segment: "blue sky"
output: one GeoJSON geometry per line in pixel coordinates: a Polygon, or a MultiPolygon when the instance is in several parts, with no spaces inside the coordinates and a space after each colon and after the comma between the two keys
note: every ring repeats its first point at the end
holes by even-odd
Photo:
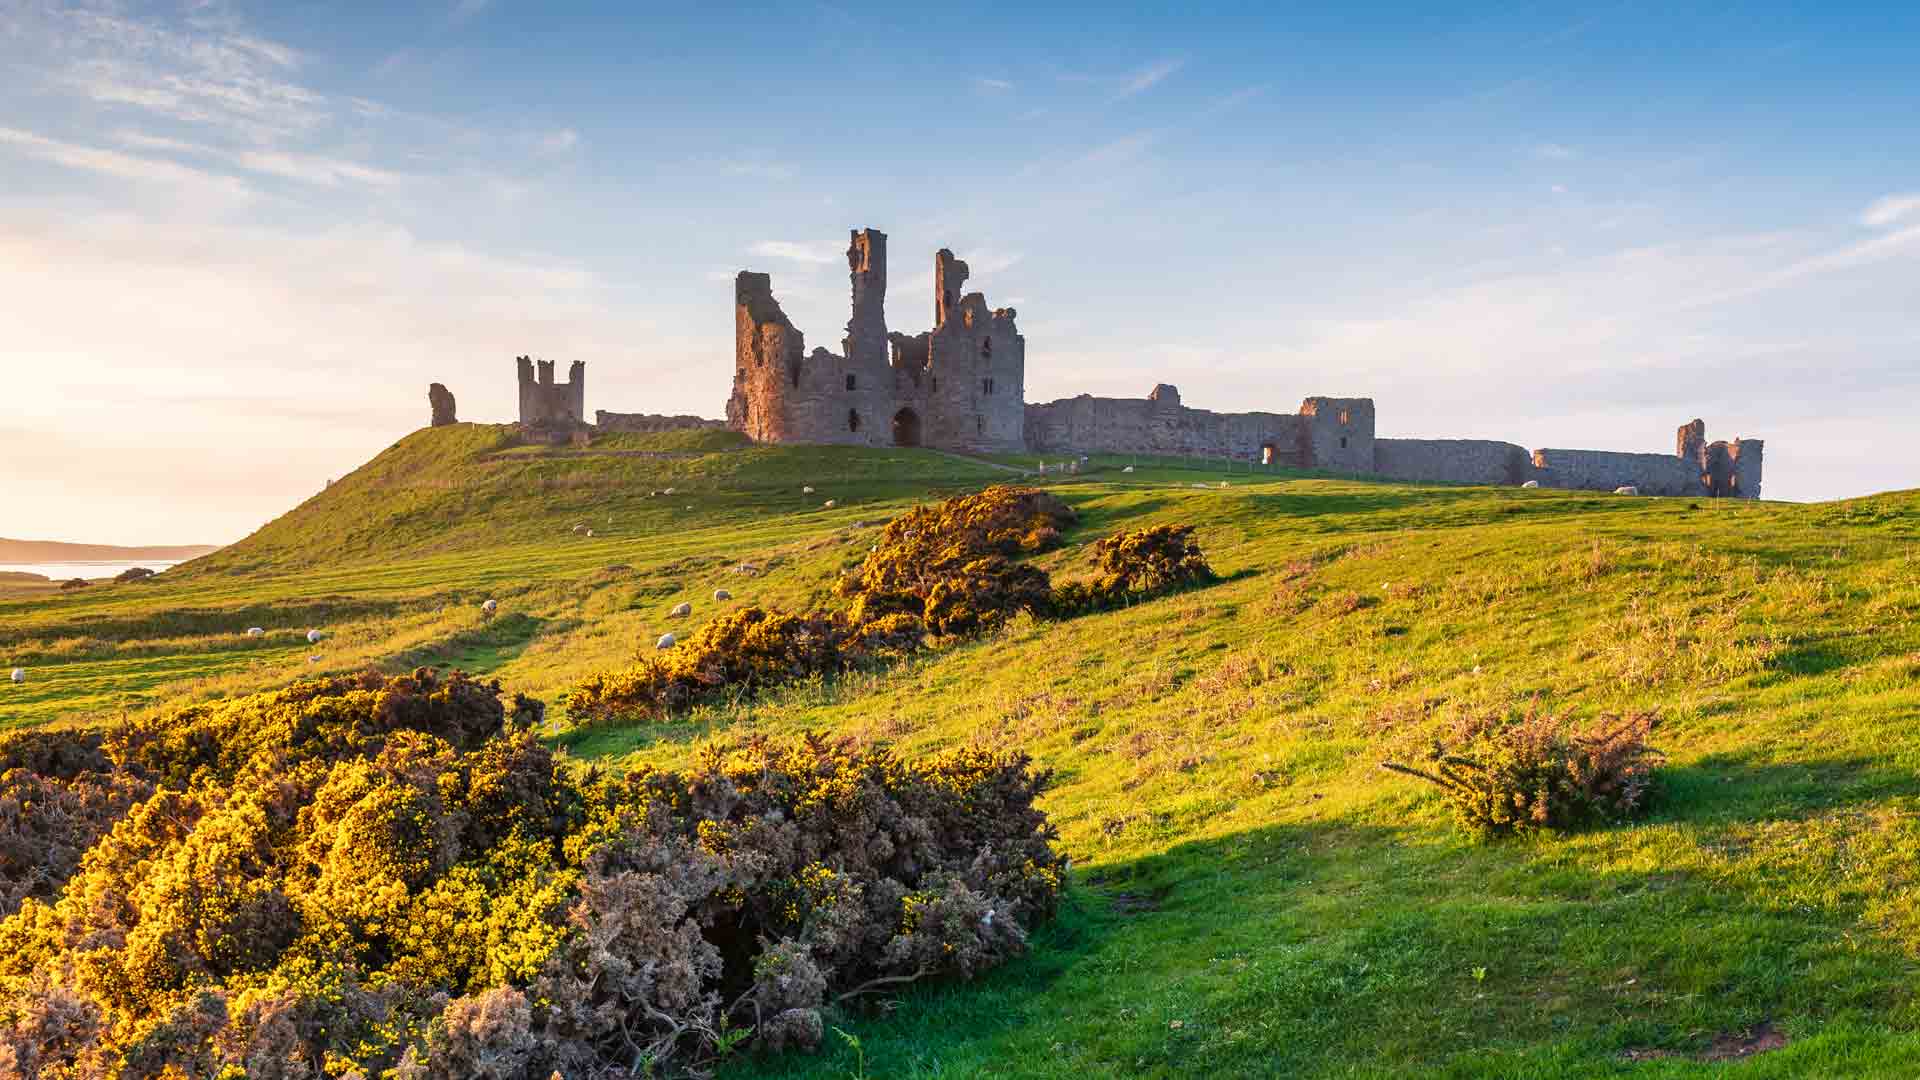
{"type": "Polygon", "coordinates": [[[138,543],[234,540],[425,421],[427,381],[447,382],[465,419],[511,420],[513,355],[588,362],[588,408],[719,415],[729,386],[733,272],[763,269],[811,344],[836,345],[846,318],[845,230],[870,224],[891,235],[890,324],[911,331],[929,324],[931,252],[955,248],[993,304],[1019,307],[1032,401],[1085,392],[1137,396],[1167,380],[1197,407],[1290,409],[1309,393],[1374,396],[1382,435],[1502,438],[1528,445],[1664,451],[1685,419],[1705,417],[1710,437],[1765,436],[1769,497],[1818,500],[1920,484],[1912,418],[1920,377],[1920,8],[1888,5],[1399,5],[1110,8],[570,5],[488,0],[402,5],[173,3],[79,6],[0,0],[1,459],[9,463],[0,534],[138,543]]]}

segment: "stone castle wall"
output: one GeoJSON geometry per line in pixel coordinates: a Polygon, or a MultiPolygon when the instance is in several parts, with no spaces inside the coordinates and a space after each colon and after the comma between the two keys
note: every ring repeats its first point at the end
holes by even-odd
{"type": "Polygon", "coordinates": [[[687,415],[631,414],[596,410],[594,428],[604,432],[650,433],[681,430],[721,429],[727,426],[724,420],[709,419],[687,415]]]}
{"type": "Polygon", "coordinates": [[[1611,491],[1621,486],[1635,486],[1640,494],[1672,496],[1709,494],[1702,482],[1700,465],[1670,454],[1626,453],[1583,450],[1541,449],[1534,452],[1530,479],[1537,481],[1541,487],[1581,490],[1611,491]]]}
{"type": "Polygon", "coordinates": [[[1479,440],[1377,439],[1375,445],[1375,464],[1372,471],[1381,476],[1404,481],[1500,485],[1518,485],[1531,478],[1532,462],[1527,450],[1519,445],[1499,441],[1479,440]]]}
{"type": "Polygon", "coordinates": [[[935,270],[935,327],[913,337],[886,329],[886,236],[875,229],[853,231],[847,253],[853,303],[841,354],[818,347],[807,353],[803,335],[781,311],[766,274],[741,271],[735,285],[736,332],[734,389],[727,406],[727,425],[757,441],[831,443],[871,446],[930,446],[970,452],[1009,452],[1025,448],[1025,339],[1018,333],[1014,309],[988,309],[982,293],[959,294],[969,269],[948,250],[937,252],[935,270]]]}
{"type": "Polygon", "coordinates": [[[1365,398],[1307,397],[1297,414],[1221,413],[1184,407],[1176,387],[1161,383],[1144,399],[1098,398],[1086,395],[1026,407],[1027,449],[1040,453],[1090,452],[1218,458],[1429,483],[1517,485],[1532,481],[1543,487],[1607,491],[1630,485],[1644,494],[1759,498],[1763,442],[1758,440],[1706,443],[1704,422],[1696,420],[1680,429],[1674,454],[1548,449],[1531,452],[1516,444],[1492,440],[1378,439],[1374,402],[1365,398]]]}
{"type": "Polygon", "coordinates": [[[1245,457],[1248,448],[1262,448],[1267,463],[1302,467],[1308,454],[1300,416],[1265,412],[1225,414],[1182,406],[1177,389],[1163,383],[1146,399],[1097,398],[1087,395],[1025,407],[1026,447],[1042,454],[1095,449],[1109,452],[1172,456],[1245,457]]]}

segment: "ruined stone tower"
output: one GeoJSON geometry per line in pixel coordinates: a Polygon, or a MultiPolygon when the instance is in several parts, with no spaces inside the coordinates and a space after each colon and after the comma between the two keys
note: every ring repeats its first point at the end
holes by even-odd
{"type": "Polygon", "coordinates": [[[848,251],[852,306],[841,355],[818,348],[807,354],[803,336],[780,309],[767,274],[742,271],[736,278],[736,370],[727,412],[728,426],[762,442],[815,442],[878,446],[931,446],[972,452],[1017,451],[1024,447],[1025,339],[1017,332],[1014,309],[988,310],[982,293],[958,294],[967,276],[967,266],[944,248],[935,257],[935,328],[912,336],[886,329],[886,235],[875,229],[852,231],[848,251]]]}
{"type": "Polygon", "coordinates": [[[532,426],[572,426],[584,423],[584,361],[572,362],[567,383],[555,383],[553,361],[543,360],[536,362],[526,355],[516,358],[518,382],[520,424],[532,426]]]}

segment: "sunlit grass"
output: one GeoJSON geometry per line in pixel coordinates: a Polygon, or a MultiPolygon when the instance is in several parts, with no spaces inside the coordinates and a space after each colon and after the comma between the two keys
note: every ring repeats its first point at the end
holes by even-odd
{"type": "MultiPolygon", "coordinates": [[[[1825,506],[1647,499],[1512,489],[1417,487],[1334,478],[1138,468],[1103,460],[1057,487],[1083,515],[1047,568],[1075,567],[1087,542],[1118,526],[1191,521],[1223,582],[1115,612],[1059,622],[1020,618],[997,635],[884,671],[809,683],[631,728],[555,729],[555,743],[581,761],[682,763],[712,735],[822,729],[916,753],[975,740],[1025,747],[1057,774],[1046,804],[1077,867],[1070,905],[1028,958],[969,986],[910,992],[892,1012],[843,1016],[874,1076],[1687,1076],[1712,1041],[1772,1024],[1789,1045],[1728,1069],[1739,1076],[1906,1076],[1920,1048],[1920,832],[1920,496],[1908,492],[1825,506]],[[1571,836],[1476,846],[1459,835],[1432,791],[1380,771],[1379,760],[1417,750],[1455,710],[1520,706],[1536,696],[1583,715],[1655,708],[1664,791],[1646,822],[1571,836]]],[[[219,558],[151,583],[0,600],[0,667],[27,664],[29,682],[0,689],[0,724],[94,721],[124,709],[272,686],[310,671],[457,663],[549,701],[587,672],[618,663],[671,627],[671,605],[691,600],[694,626],[713,612],[716,587],[745,602],[795,606],[827,599],[833,577],[863,556],[880,519],[914,501],[1006,477],[941,455],[809,448],[550,455],[502,449],[489,428],[425,435],[219,558]]],[[[856,1060],[833,1039],[820,1056],[746,1062],[738,1073],[842,1078],[856,1060]]]]}

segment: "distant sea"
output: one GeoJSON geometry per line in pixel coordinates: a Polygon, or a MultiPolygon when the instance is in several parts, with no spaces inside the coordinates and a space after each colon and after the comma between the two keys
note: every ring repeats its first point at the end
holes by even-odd
{"type": "Polygon", "coordinates": [[[119,561],[85,561],[38,563],[0,563],[0,572],[19,572],[37,574],[59,582],[77,577],[90,579],[112,578],[131,568],[142,567],[157,571],[163,571],[178,564],[182,560],[148,560],[135,562],[119,561]]]}

